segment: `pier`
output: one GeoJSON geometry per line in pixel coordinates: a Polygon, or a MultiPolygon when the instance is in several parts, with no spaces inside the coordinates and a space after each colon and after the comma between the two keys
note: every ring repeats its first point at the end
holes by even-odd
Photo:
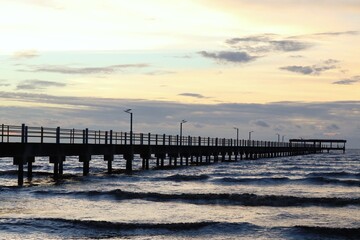
{"type": "Polygon", "coordinates": [[[102,155],[109,173],[113,172],[112,164],[114,160],[114,155],[122,155],[126,163],[126,172],[131,173],[133,169],[133,163],[134,155],[138,155],[142,160],[142,169],[147,170],[151,165],[158,168],[207,164],[222,161],[236,161],[246,159],[268,158],[309,154],[333,150],[340,150],[344,152],[346,140],[292,139],[288,142],[280,142],[245,140],[220,138],[200,137],[144,133],[106,131],[83,129],[75,129],[36,127],[31,127],[24,124],[16,126],[2,124],[0,131],[0,158],[7,157],[13,158],[13,164],[17,166],[18,180],[18,185],[22,186],[24,182],[24,166],[27,166],[27,178],[31,181],[33,174],[32,166],[35,161],[35,157],[48,157],[50,162],[53,166],[54,179],[59,179],[63,175],[66,156],[78,156],[79,161],[83,163],[83,176],[89,175],[90,169],[91,155],[102,155]]]}

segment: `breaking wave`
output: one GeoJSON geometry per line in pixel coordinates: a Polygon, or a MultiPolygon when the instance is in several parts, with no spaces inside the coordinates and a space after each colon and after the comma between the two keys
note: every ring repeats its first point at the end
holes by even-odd
{"type": "Polygon", "coordinates": [[[328,177],[315,176],[317,177],[295,178],[293,179],[286,177],[254,178],[233,178],[229,177],[216,179],[215,181],[221,184],[256,184],[260,185],[267,184],[273,184],[275,185],[293,183],[303,183],[310,184],[314,185],[333,184],[352,187],[360,187],[360,180],[346,179],[326,178],[328,177]]]}
{"type": "Polygon", "coordinates": [[[204,174],[200,175],[183,175],[177,174],[175,175],[169,176],[161,179],[163,180],[167,180],[179,182],[182,181],[199,181],[206,180],[210,177],[209,176],[204,174]]]}
{"type": "Polygon", "coordinates": [[[360,228],[343,228],[331,227],[309,226],[271,227],[264,227],[246,222],[230,223],[232,222],[217,222],[211,221],[189,222],[161,223],[141,223],[115,222],[96,220],[66,219],[64,218],[19,218],[15,219],[9,218],[0,218],[0,230],[7,230],[11,229],[15,230],[19,228],[23,231],[27,231],[28,229],[35,230],[39,232],[51,229],[53,233],[62,235],[65,237],[91,237],[92,235],[98,237],[108,237],[129,235],[157,235],[162,234],[166,235],[179,234],[191,231],[197,235],[206,234],[214,229],[219,234],[223,234],[222,232],[236,236],[244,235],[253,236],[257,234],[266,232],[271,235],[272,231],[276,236],[289,233],[292,234],[301,232],[302,236],[308,235],[308,237],[326,236],[346,238],[347,239],[356,239],[360,234],[360,228]]]}
{"type": "Polygon", "coordinates": [[[168,194],[149,192],[133,192],[123,191],[119,189],[108,191],[73,191],[69,192],[57,191],[35,191],[34,194],[45,195],[62,195],[72,197],[86,197],[90,198],[103,197],[107,197],[121,201],[122,200],[140,199],[145,200],[159,202],[163,202],[180,201],[195,204],[206,204],[256,206],[274,206],[278,207],[297,206],[321,206],[338,207],[350,205],[360,205],[360,198],[348,198],[326,197],[302,197],[279,195],[261,195],[245,193],[241,194],[237,194],[221,193],[217,194],[209,193],[200,194],[192,193],[172,194],[168,194]]]}

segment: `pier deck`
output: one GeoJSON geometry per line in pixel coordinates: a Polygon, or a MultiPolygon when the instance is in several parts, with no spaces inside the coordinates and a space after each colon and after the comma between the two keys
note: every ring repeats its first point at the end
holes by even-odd
{"type": "Polygon", "coordinates": [[[346,140],[316,140],[292,139],[289,143],[281,142],[256,141],[233,139],[184,136],[177,136],[153,134],[134,133],[130,134],[125,132],[102,131],[70,129],[35,127],[29,127],[24,124],[20,126],[2,125],[0,131],[0,157],[13,157],[13,165],[18,165],[18,185],[23,185],[24,179],[24,165],[27,165],[27,179],[32,180],[32,165],[36,157],[46,156],[54,166],[54,178],[60,178],[63,173],[65,156],[78,156],[83,165],[83,175],[87,175],[90,170],[91,155],[103,155],[107,164],[108,172],[112,173],[112,164],[115,155],[122,155],[126,162],[126,172],[131,173],[134,155],[139,155],[142,160],[142,169],[149,169],[152,158],[156,167],[164,167],[166,158],[169,166],[193,165],[222,161],[236,161],[244,159],[252,159],[320,153],[324,151],[337,150],[345,151],[346,140]]]}

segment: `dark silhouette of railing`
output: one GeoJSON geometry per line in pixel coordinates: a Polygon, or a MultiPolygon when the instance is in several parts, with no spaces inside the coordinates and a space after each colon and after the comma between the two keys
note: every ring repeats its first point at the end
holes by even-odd
{"type": "Polygon", "coordinates": [[[92,155],[103,155],[108,164],[108,172],[112,173],[112,164],[115,155],[122,155],[126,162],[126,172],[131,173],[134,154],[139,154],[142,159],[142,169],[149,169],[149,160],[156,158],[156,167],[164,167],[164,159],[169,158],[169,166],[178,166],[178,158],[182,166],[184,157],[186,165],[194,164],[198,165],[203,163],[203,156],[206,163],[221,161],[235,161],[244,159],[252,159],[299,155],[335,150],[341,150],[345,152],[345,140],[325,140],[317,139],[303,140],[292,139],[288,142],[255,141],[234,139],[186,136],[144,133],[132,133],[132,137],[126,132],[107,131],[83,129],[78,129],[38,127],[30,127],[23,124],[19,126],[2,124],[0,131],[0,157],[12,157],[14,164],[18,166],[18,185],[23,185],[23,165],[28,164],[28,179],[32,180],[32,164],[37,156],[48,156],[50,163],[54,163],[54,178],[56,179],[63,174],[63,163],[67,156],[79,156],[79,161],[83,163],[83,174],[88,175],[92,155]],[[338,143],[344,144],[339,148],[338,143]],[[333,144],[337,144],[334,148],[333,144]]]}
{"type": "MultiPolygon", "coordinates": [[[[112,130],[107,131],[83,129],[76,129],[39,127],[30,127],[23,124],[22,126],[6,125],[2,124],[0,134],[1,138],[1,142],[6,143],[12,142],[33,143],[58,143],[81,144],[105,144],[130,145],[130,133],[126,132],[116,132],[112,130]]],[[[159,145],[170,146],[174,145],[189,146],[222,146],[255,147],[290,147],[289,143],[283,142],[261,141],[238,139],[217,138],[186,136],[173,135],[144,133],[133,133],[132,140],[132,145],[159,145]]],[[[299,146],[306,147],[308,144],[295,144],[294,146],[299,146]]]]}

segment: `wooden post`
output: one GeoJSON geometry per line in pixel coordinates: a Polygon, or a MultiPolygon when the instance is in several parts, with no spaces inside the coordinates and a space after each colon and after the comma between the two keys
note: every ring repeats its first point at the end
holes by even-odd
{"type": "Polygon", "coordinates": [[[54,179],[57,180],[58,180],[59,176],[59,163],[57,158],[54,163],[54,179]]]}
{"type": "Polygon", "coordinates": [[[110,130],[110,145],[114,144],[113,143],[113,130],[110,130]]]}
{"type": "Polygon", "coordinates": [[[114,155],[112,154],[107,154],[109,155],[104,155],[104,160],[107,161],[107,170],[109,171],[107,171],[109,174],[112,173],[112,163],[114,159],[114,155]]]}
{"type": "Polygon", "coordinates": [[[60,144],[60,127],[57,127],[56,130],[56,144],[60,144]]]}
{"type": "Polygon", "coordinates": [[[27,160],[27,177],[30,182],[32,179],[33,174],[32,173],[33,167],[32,165],[34,161],[35,157],[28,157],[27,160]]]}
{"type": "Polygon", "coordinates": [[[44,131],[43,127],[41,127],[41,132],[40,141],[41,145],[44,141],[43,139],[44,137],[44,131]]]}
{"type": "Polygon", "coordinates": [[[83,162],[83,175],[86,176],[89,174],[89,160],[87,160],[83,162]]]}
{"type": "Polygon", "coordinates": [[[146,166],[146,162],[145,157],[142,157],[142,169],[145,170],[146,166]]]}
{"type": "Polygon", "coordinates": [[[23,180],[24,176],[23,161],[23,157],[19,157],[18,160],[19,160],[18,163],[18,186],[23,186],[24,178],[23,180]]]}
{"type": "Polygon", "coordinates": [[[59,172],[60,178],[63,174],[63,162],[65,161],[66,157],[64,156],[60,156],[59,168],[59,172]]]}

